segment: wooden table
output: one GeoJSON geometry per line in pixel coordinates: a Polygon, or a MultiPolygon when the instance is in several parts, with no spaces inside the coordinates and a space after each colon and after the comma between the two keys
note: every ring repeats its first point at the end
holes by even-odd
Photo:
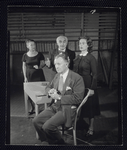
{"type": "Polygon", "coordinates": [[[28,95],[34,103],[35,105],[35,114],[38,115],[38,105],[40,104],[44,104],[46,109],[47,107],[47,103],[50,103],[51,101],[51,99],[46,96],[45,92],[45,88],[49,82],[28,82],[24,83],[24,93],[25,103],[25,107],[26,117],[28,117],[28,95]]]}
{"type": "MultiPolygon", "coordinates": [[[[34,103],[35,105],[35,115],[38,115],[38,105],[40,104],[44,104],[45,106],[45,110],[47,107],[47,103],[50,103],[51,101],[51,99],[47,97],[45,93],[45,89],[47,85],[49,82],[26,82],[28,83],[24,83],[24,93],[25,103],[25,107],[26,117],[28,117],[28,95],[34,103]]],[[[36,137],[38,140],[38,135],[36,131],[36,137]]]]}

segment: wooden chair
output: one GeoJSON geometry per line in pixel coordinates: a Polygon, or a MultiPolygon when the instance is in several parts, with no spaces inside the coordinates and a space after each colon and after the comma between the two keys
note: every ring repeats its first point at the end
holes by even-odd
{"type": "Polygon", "coordinates": [[[76,125],[79,112],[84,104],[85,104],[90,94],[90,90],[88,88],[87,90],[86,94],[87,93],[85,97],[81,103],[78,107],[77,109],[75,118],[73,127],[72,127],[65,129],[63,124],[62,126],[62,133],[63,135],[65,130],[69,130],[73,129],[73,133],[74,145],[77,145],[76,130],[76,125]]]}

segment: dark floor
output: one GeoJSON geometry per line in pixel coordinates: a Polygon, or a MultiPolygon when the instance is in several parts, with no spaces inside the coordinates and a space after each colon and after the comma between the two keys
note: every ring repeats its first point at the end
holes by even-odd
{"type": "MultiPolygon", "coordinates": [[[[99,99],[101,114],[100,116],[95,117],[94,128],[94,136],[90,139],[85,139],[84,135],[86,131],[84,127],[81,127],[81,123],[79,126],[80,126],[77,131],[77,138],[82,140],[78,140],[78,145],[91,145],[89,144],[98,145],[119,145],[118,123],[119,122],[118,117],[118,92],[116,88],[110,90],[106,87],[101,87],[97,89],[99,94],[99,99]],[[82,141],[86,141],[85,143],[82,141]]],[[[11,128],[10,137],[10,144],[23,144],[28,145],[28,144],[32,145],[41,144],[39,140],[36,139],[35,134],[35,130],[32,124],[32,117],[34,117],[34,115],[29,118],[29,119],[25,117],[24,97],[23,88],[22,86],[11,86],[10,101],[10,106],[11,104],[10,111],[11,117],[10,130],[11,128]]],[[[73,138],[69,135],[72,135],[72,131],[68,131],[64,136],[65,141],[71,145],[73,145],[73,138]]],[[[43,105],[38,108],[43,111],[43,105]]],[[[88,122],[87,118],[84,118],[85,121],[88,122]]]]}

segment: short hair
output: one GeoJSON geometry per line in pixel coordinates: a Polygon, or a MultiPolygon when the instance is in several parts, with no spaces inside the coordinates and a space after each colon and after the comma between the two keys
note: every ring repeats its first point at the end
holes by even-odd
{"type": "Polygon", "coordinates": [[[88,52],[91,52],[93,47],[92,39],[88,36],[82,36],[84,37],[80,37],[79,40],[84,39],[85,39],[88,46],[88,52]]]}
{"type": "Polygon", "coordinates": [[[62,36],[58,36],[56,39],[57,44],[58,43],[58,39],[61,38],[65,38],[67,43],[68,43],[68,38],[66,36],[60,35],[62,36]]]}
{"type": "Polygon", "coordinates": [[[60,57],[62,58],[69,63],[70,63],[70,60],[68,55],[64,52],[62,53],[61,53],[57,55],[56,55],[54,60],[60,57]]]}
{"type": "Polygon", "coordinates": [[[26,44],[30,42],[34,42],[35,44],[35,41],[31,39],[26,39],[25,42],[26,44]]]}

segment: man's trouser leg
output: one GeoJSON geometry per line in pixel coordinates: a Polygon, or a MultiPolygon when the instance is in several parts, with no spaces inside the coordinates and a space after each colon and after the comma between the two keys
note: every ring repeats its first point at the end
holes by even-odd
{"type": "Polygon", "coordinates": [[[39,139],[42,141],[47,141],[47,138],[43,129],[42,128],[43,124],[50,118],[55,114],[55,111],[54,113],[50,107],[49,107],[43,111],[34,118],[33,121],[34,126],[39,136],[39,139]]]}
{"type": "Polygon", "coordinates": [[[63,115],[62,111],[59,111],[43,124],[43,127],[42,127],[45,132],[48,139],[50,143],[54,141],[55,142],[56,141],[60,141],[62,138],[61,134],[58,128],[59,126],[65,123],[65,119],[63,115]]]}
{"type": "Polygon", "coordinates": [[[58,111],[56,114],[52,109],[53,108],[48,107],[47,109],[42,112],[37,116],[33,119],[33,123],[38,134],[41,141],[49,141],[47,142],[52,143],[56,141],[57,140],[59,140],[63,137],[61,137],[61,133],[59,131],[57,127],[60,126],[60,125],[65,123],[65,119],[63,115],[62,111],[58,111]]]}

